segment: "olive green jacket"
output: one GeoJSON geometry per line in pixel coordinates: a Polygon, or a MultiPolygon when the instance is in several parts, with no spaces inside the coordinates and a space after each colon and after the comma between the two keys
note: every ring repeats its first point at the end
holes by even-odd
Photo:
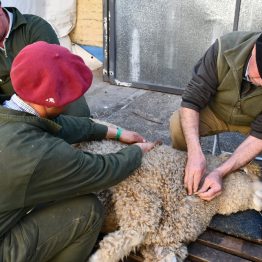
{"type": "Polygon", "coordinates": [[[10,79],[10,70],[12,62],[15,57],[19,52],[24,47],[37,41],[44,41],[55,44],[59,44],[59,41],[55,33],[50,24],[43,19],[37,16],[33,15],[23,15],[15,8],[5,8],[13,14],[13,23],[9,37],[6,40],[4,45],[5,47],[4,49],[0,48],[0,103],[7,99],[7,97],[14,93],[12,85],[10,79]]]}
{"type": "Polygon", "coordinates": [[[250,126],[252,122],[262,111],[262,88],[253,86],[253,91],[248,94],[248,95],[241,97],[241,88],[243,75],[243,71],[246,61],[249,56],[260,33],[244,32],[233,32],[219,39],[219,47],[217,61],[217,67],[218,83],[217,92],[209,104],[212,110],[222,119],[227,123],[234,125],[239,125],[250,126]]]}
{"type": "Polygon", "coordinates": [[[88,118],[67,116],[60,116],[53,121],[37,117],[27,113],[9,109],[0,106],[0,193],[0,238],[18,222],[26,213],[30,209],[39,204],[61,199],[70,198],[81,195],[104,189],[114,185],[129,176],[131,172],[141,164],[142,154],[140,147],[133,145],[126,148],[116,153],[105,155],[101,155],[86,153],[72,147],[70,144],[86,140],[102,140],[106,135],[107,131],[107,127],[103,125],[97,124],[88,118]]]}

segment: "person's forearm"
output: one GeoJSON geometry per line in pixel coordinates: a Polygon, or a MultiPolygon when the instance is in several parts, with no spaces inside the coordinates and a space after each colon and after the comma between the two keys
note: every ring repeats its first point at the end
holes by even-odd
{"type": "Polygon", "coordinates": [[[115,139],[116,137],[117,131],[117,127],[113,127],[109,126],[108,129],[106,136],[107,139],[115,139]]]}
{"type": "Polygon", "coordinates": [[[223,177],[232,172],[244,166],[256,157],[262,150],[262,140],[252,136],[248,136],[239,146],[227,161],[226,161],[220,166],[214,170],[214,171],[219,173],[221,177],[223,177]]]}
{"type": "Polygon", "coordinates": [[[100,140],[105,138],[108,131],[108,127],[95,122],[89,118],[85,117],[77,117],[66,115],[61,115],[56,118],[53,121],[63,127],[58,131],[60,132],[56,134],[56,136],[63,139],[67,142],[71,144],[74,143],[78,143],[84,141],[100,140]]]}
{"type": "Polygon", "coordinates": [[[206,161],[200,145],[199,132],[199,113],[191,109],[182,107],[180,111],[181,117],[181,122],[183,131],[187,146],[188,157],[187,162],[185,169],[184,185],[187,189],[189,195],[197,191],[198,187],[199,187],[199,183],[206,169],[206,161]]]}
{"type": "Polygon", "coordinates": [[[195,152],[201,150],[200,142],[199,137],[199,113],[196,111],[188,108],[182,107],[180,110],[180,114],[182,127],[187,146],[188,152],[188,153],[195,152]]]}

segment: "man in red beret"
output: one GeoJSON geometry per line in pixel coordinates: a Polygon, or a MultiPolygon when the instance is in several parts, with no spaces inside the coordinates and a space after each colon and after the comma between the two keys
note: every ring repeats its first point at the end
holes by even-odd
{"type": "Polygon", "coordinates": [[[132,171],[140,165],[143,153],[152,149],[155,144],[148,142],[138,133],[118,128],[108,127],[94,122],[89,118],[60,115],[68,104],[82,96],[92,83],[92,73],[80,57],[72,54],[65,48],[44,42],[37,42],[25,47],[14,59],[11,71],[11,79],[16,93],[0,107],[0,180],[0,261],[46,261],[77,262],[86,261],[93,247],[99,233],[103,219],[103,209],[100,203],[92,193],[113,186],[130,175],[132,171]],[[99,155],[83,152],[74,148],[70,144],[88,140],[101,140],[103,139],[117,139],[124,143],[133,144],[116,153],[105,155],[99,155]]]}
{"type": "MultiPolygon", "coordinates": [[[[9,99],[14,92],[10,77],[10,73],[11,65],[13,60],[19,52],[21,50],[27,45],[39,41],[44,41],[50,43],[59,45],[59,41],[55,32],[49,23],[40,17],[34,15],[22,14],[15,7],[9,7],[3,8],[0,0],[0,104],[6,99],[9,99]]],[[[90,110],[83,95],[79,98],[68,105],[64,112],[66,114],[77,116],[90,116],[90,110]]],[[[28,76],[29,80],[32,76],[28,76]]]]}
{"type": "Polygon", "coordinates": [[[184,182],[189,194],[197,193],[203,199],[208,201],[221,194],[223,188],[222,183],[223,177],[244,166],[256,157],[262,150],[262,39],[262,35],[258,32],[232,32],[221,37],[208,49],[204,55],[198,62],[194,68],[192,78],[188,84],[183,94],[181,108],[173,114],[170,120],[170,132],[173,145],[177,149],[187,150],[188,156],[184,182]],[[206,172],[206,160],[201,148],[200,141],[200,136],[204,136],[213,135],[222,132],[239,132],[247,136],[245,140],[240,144],[229,159],[209,173],[205,179],[201,188],[198,187],[201,179],[206,172]]]}

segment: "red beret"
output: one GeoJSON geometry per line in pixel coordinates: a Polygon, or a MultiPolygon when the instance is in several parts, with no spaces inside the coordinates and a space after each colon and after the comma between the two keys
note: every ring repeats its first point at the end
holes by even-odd
{"type": "Polygon", "coordinates": [[[33,103],[50,107],[60,107],[66,105],[82,96],[89,88],[92,82],[92,71],[85,65],[83,59],[73,54],[67,49],[55,44],[50,44],[40,41],[24,47],[15,58],[12,64],[10,75],[13,87],[18,96],[24,100],[33,103]]]}

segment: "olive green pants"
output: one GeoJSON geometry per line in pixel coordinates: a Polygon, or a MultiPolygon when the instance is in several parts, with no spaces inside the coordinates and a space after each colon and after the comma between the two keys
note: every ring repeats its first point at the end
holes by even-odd
{"type": "MultiPolygon", "coordinates": [[[[209,107],[205,107],[204,109],[200,111],[199,120],[199,130],[200,136],[206,136],[213,135],[224,132],[238,132],[247,135],[250,131],[250,127],[246,126],[242,126],[230,125],[226,123],[218,118],[216,116],[213,112],[209,107]]],[[[186,143],[182,129],[180,117],[179,110],[176,110],[172,115],[170,119],[170,124],[169,129],[173,147],[177,149],[183,150],[187,149],[186,143]]]]}
{"type": "Polygon", "coordinates": [[[0,261],[7,262],[38,262],[45,261],[68,262],[76,262],[87,261],[88,258],[96,241],[102,225],[103,217],[103,208],[96,196],[91,194],[54,203],[31,212],[21,220],[5,235],[0,245],[2,256],[2,260],[0,256],[0,261]]]}

